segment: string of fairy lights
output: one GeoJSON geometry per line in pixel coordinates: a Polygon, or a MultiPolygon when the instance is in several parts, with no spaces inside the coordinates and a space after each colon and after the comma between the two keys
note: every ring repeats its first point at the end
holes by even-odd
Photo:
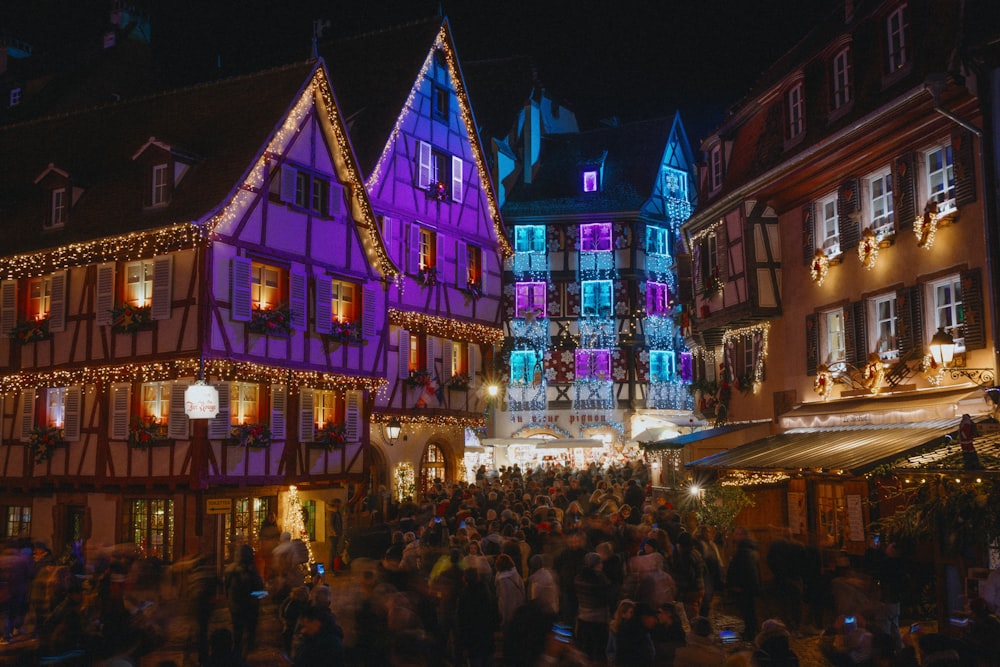
{"type": "Polygon", "coordinates": [[[760,353],[756,358],[753,373],[754,392],[757,392],[764,378],[765,363],[768,352],[768,337],[770,326],[769,321],[726,331],[723,335],[722,342],[724,349],[728,342],[738,340],[748,341],[752,344],[756,336],[761,335],[760,353]]]}
{"type": "Polygon", "coordinates": [[[386,424],[394,418],[402,424],[413,427],[428,426],[439,426],[471,428],[486,427],[486,418],[482,416],[433,415],[423,414],[408,414],[404,415],[381,413],[372,413],[371,422],[375,424],[386,424]]]}
{"type": "Polygon", "coordinates": [[[389,323],[407,330],[445,338],[451,340],[457,340],[471,342],[483,345],[489,345],[500,342],[504,336],[502,328],[469,322],[460,322],[442,317],[390,308],[388,312],[389,323]]]}

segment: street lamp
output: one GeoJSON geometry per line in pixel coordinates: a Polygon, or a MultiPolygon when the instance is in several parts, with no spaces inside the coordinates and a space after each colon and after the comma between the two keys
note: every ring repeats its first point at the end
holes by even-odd
{"type": "Polygon", "coordinates": [[[955,345],[953,337],[944,330],[941,326],[931,340],[929,346],[932,357],[935,363],[942,368],[948,366],[953,362],[954,356],[955,345]]]}
{"type": "Polygon", "coordinates": [[[402,430],[402,425],[397,417],[393,416],[389,420],[383,427],[384,436],[389,446],[394,446],[400,435],[402,430]]]}
{"type": "Polygon", "coordinates": [[[970,368],[954,365],[955,355],[955,339],[940,326],[929,343],[929,350],[934,362],[939,368],[939,379],[947,371],[952,379],[958,379],[963,377],[978,385],[986,391],[989,398],[996,404],[1000,400],[1000,396],[995,387],[995,370],[988,368],[970,368]]]}

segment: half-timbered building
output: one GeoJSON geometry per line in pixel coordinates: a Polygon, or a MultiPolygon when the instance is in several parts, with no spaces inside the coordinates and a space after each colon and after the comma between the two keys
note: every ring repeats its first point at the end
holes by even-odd
{"type": "Polygon", "coordinates": [[[369,414],[386,372],[386,286],[397,271],[384,246],[321,60],[1,128],[0,219],[6,241],[0,263],[0,331],[0,382],[3,400],[0,501],[7,536],[28,535],[60,549],[79,539],[93,545],[134,542],[145,554],[171,560],[196,549],[226,551],[241,540],[255,541],[259,527],[272,511],[280,524],[321,545],[325,539],[325,503],[365,488],[369,414]],[[192,418],[190,386],[201,382],[217,391],[213,418],[192,418]]]}

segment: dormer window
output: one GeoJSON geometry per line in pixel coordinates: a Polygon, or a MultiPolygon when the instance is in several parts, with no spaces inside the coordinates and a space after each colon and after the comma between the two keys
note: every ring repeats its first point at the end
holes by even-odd
{"type": "Polygon", "coordinates": [[[583,185],[583,192],[588,193],[598,192],[599,186],[599,180],[598,171],[595,169],[588,169],[583,171],[582,181],[583,185]]]}
{"type": "Polygon", "coordinates": [[[908,24],[906,15],[907,5],[902,4],[888,16],[886,23],[887,52],[887,66],[889,75],[905,67],[909,61],[908,46],[908,24]]]}
{"type": "Polygon", "coordinates": [[[800,82],[792,86],[786,94],[786,102],[785,106],[786,118],[786,140],[794,139],[800,136],[804,132],[805,114],[804,107],[803,84],[800,82]]]}
{"type": "Polygon", "coordinates": [[[721,145],[717,144],[710,149],[709,154],[709,179],[710,191],[714,193],[721,188],[723,176],[722,154],[721,145]]]}
{"type": "Polygon", "coordinates": [[[22,90],[20,87],[16,87],[11,89],[9,95],[9,106],[12,107],[18,106],[20,103],[22,95],[22,90]]]}
{"type": "Polygon", "coordinates": [[[192,155],[181,152],[177,148],[151,136],[144,145],[140,147],[132,157],[142,169],[143,191],[143,206],[148,209],[166,207],[172,202],[174,192],[194,161],[192,155]]]}
{"type": "Polygon", "coordinates": [[[66,221],[68,208],[68,203],[67,188],[64,187],[60,188],[56,188],[51,191],[51,204],[45,227],[49,229],[59,228],[63,227],[66,221]]]}
{"type": "Polygon", "coordinates": [[[154,207],[166,205],[169,201],[169,196],[168,165],[164,163],[152,166],[151,183],[151,199],[150,204],[154,207]]]}
{"type": "Polygon", "coordinates": [[[69,173],[50,163],[34,180],[35,185],[39,186],[43,199],[45,210],[42,219],[43,230],[61,229],[67,224],[70,214],[70,208],[83,191],[79,188],[73,188],[69,173]]]}

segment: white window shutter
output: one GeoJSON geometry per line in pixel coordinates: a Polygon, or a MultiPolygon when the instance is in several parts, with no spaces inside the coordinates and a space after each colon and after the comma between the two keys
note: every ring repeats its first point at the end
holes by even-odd
{"type": "Polygon", "coordinates": [[[418,157],[419,161],[418,170],[418,188],[425,189],[431,185],[431,169],[432,153],[430,144],[418,140],[418,157]]]}
{"type": "Polygon", "coordinates": [[[455,374],[456,370],[453,366],[453,341],[445,339],[446,340],[442,340],[441,348],[442,364],[442,374],[441,381],[445,382],[448,380],[455,374]]]}
{"type": "Polygon", "coordinates": [[[65,331],[66,325],[66,289],[67,273],[65,270],[56,272],[51,275],[51,288],[49,322],[49,332],[61,332],[65,331]]]}
{"type": "Polygon", "coordinates": [[[340,183],[334,182],[330,182],[329,191],[329,206],[328,211],[330,216],[340,215],[344,209],[344,188],[340,183]]]}
{"type": "Polygon", "coordinates": [[[463,202],[463,162],[461,158],[457,156],[452,156],[452,200],[459,203],[463,202]]]}
{"type": "Polygon", "coordinates": [[[410,335],[408,331],[402,329],[399,331],[398,360],[398,373],[399,379],[405,379],[409,377],[410,335]]]}
{"type": "Polygon", "coordinates": [[[300,330],[305,330],[307,326],[307,280],[304,273],[294,271],[290,273],[289,288],[289,306],[291,313],[290,321],[293,328],[300,330]]]}
{"type": "Polygon", "coordinates": [[[0,282],[0,336],[9,336],[17,325],[17,280],[5,280],[0,282]]]}
{"type": "Polygon", "coordinates": [[[332,331],[332,279],[328,276],[322,275],[315,279],[314,314],[315,320],[314,327],[316,332],[320,334],[330,334],[332,331]]]}
{"type": "Polygon", "coordinates": [[[345,440],[348,442],[360,442],[362,433],[363,394],[361,390],[348,390],[346,393],[345,416],[345,440]]]}
{"type": "Polygon", "coordinates": [[[109,436],[111,440],[127,440],[129,435],[130,413],[131,383],[116,383],[111,385],[110,416],[110,432],[109,436]]]}
{"type": "Polygon", "coordinates": [[[64,413],[64,426],[63,430],[64,440],[72,442],[79,441],[81,436],[81,423],[83,407],[82,402],[82,387],[78,385],[67,387],[65,394],[64,413]]]}
{"type": "Polygon", "coordinates": [[[412,224],[408,226],[408,237],[409,258],[408,271],[414,274],[418,273],[420,269],[420,227],[416,224],[412,224]]]}
{"type": "Polygon", "coordinates": [[[435,237],[436,246],[435,251],[435,267],[437,268],[439,280],[444,280],[445,276],[443,272],[445,266],[446,254],[446,239],[444,235],[436,232],[435,237]]]}
{"type": "Polygon", "coordinates": [[[111,325],[112,320],[112,311],[114,307],[114,293],[115,263],[103,263],[96,266],[95,305],[95,323],[99,326],[111,325]]]}
{"type": "Polygon", "coordinates": [[[480,290],[482,295],[488,295],[490,283],[488,279],[489,275],[489,253],[482,249],[481,248],[480,255],[481,266],[480,269],[480,290]]]}
{"type": "Polygon", "coordinates": [[[284,385],[272,385],[271,390],[271,411],[270,428],[272,439],[277,440],[284,440],[287,436],[286,422],[287,400],[287,387],[284,385]]]}
{"type": "Polygon", "coordinates": [[[315,440],[316,430],[314,410],[314,390],[310,388],[300,388],[299,393],[299,442],[311,442],[315,440]]]}
{"type": "Polygon", "coordinates": [[[455,278],[455,285],[459,288],[466,288],[468,281],[467,254],[466,242],[459,240],[456,241],[455,260],[456,265],[455,278]]]}
{"type": "Polygon", "coordinates": [[[167,425],[167,435],[170,439],[181,440],[186,440],[189,436],[189,418],[186,413],[185,395],[188,385],[185,383],[175,382],[170,385],[170,392],[167,425]]]}
{"type": "Polygon", "coordinates": [[[425,352],[426,364],[425,371],[426,369],[432,378],[435,375],[436,367],[436,360],[438,348],[436,337],[429,335],[425,335],[425,352]]]}
{"type": "Polygon", "coordinates": [[[478,372],[480,368],[480,349],[478,344],[468,343],[468,364],[469,386],[473,388],[478,386],[478,372]]]}
{"type": "Polygon", "coordinates": [[[382,218],[381,232],[382,230],[383,240],[387,248],[390,249],[390,254],[394,243],[397,239],[397,234],[395,231],[397,221],[385,214],[382,218]]]}
{"type": "Polygon", "coordinates": [[[232,434],[230,414],[230,400],[231,384],[228,382],[212,383],[217,388],[219,396],[219,411],[216,417],[208,420],[208,439],[222,440],[231,438],[232,434]]]}
{"type": "Polygon", "coordinates": [[[296,190],[297,170],[293,167],[284,164],[281,168],[281,182],[280,197],[283,202],[294,204],[296,199],[296,190]]]}
{"type": "Polygon", "coordinates": [[[153,263],[153,281],[151,305],[151,319],[156,320],[163,320],[170,319],[172,310],[172,264],[173,258],[170,254],[154,258],[153,263]]]}
{"type": "Polygon", "coordinates": [[[35,425],[35,391],[32,387],[21,390],[20,431],[20,439],[25,442],[29,439],[31,432],[35,425]]]}
{"type": "Polygon", "coordinates": [[[251,300],[251,275],[252,261],[243,257],[233,257],[231,265],[230,275],[231,309],[231,320],[250,322],[252,309],[251,300]]]}
{"type": "Polygon", "coordinates": [[[376,301],[377,297],[375,288],[365,286],[363,290],[362,313],[362,334],[363,338],[367,339],[375,336],[376,324],[376,301]]]}

